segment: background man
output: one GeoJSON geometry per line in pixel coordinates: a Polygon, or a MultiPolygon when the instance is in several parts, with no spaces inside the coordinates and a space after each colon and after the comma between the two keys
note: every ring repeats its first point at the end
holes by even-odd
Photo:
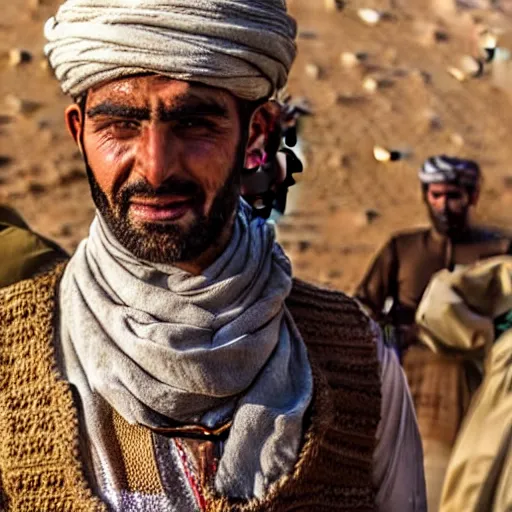
{"type": "Polygon", "coordinates": [[[433,227],[394,235],[376,257],[357,290],[356,297],[383,323],[389,322],[396,328],[399,351],[407,350],[403,361],[414,401],[424,449],[429,510],[437,510],[445,468],[460,422],[459,411],[465,409],[469,402],[467,394],[462,392],[467,386],[460,387],[468,376],[461,361],[445,360],[418,345],[414,320],[417,308],[430,279],[438,271],[472,263],[478,260],[510,252],[510,240],[498,233],[472,226],[470,222],[470,209],[477,204],[481,181],[481,173],[477,162],[444,156],[435,156],[426,160],[419,173],[424,199],[433,227]],[[393,302],[389,312],[383,312],[388,298],[393,302]]]}
{"type": "Polygon", "coordinates": [[[396,359],[383,345],[378,331],[350,298],[293,280],[289,261],[275,241],[273,229],[240,200],[240,184],[246,169],[256,169],[273,157],[268,147],[279,127],[279,109],[268,99],[285,84],[295,53],[295,25],[281,0],[211,0],[199,2],[136,0],[68,0],[46,26],[48,57],[64,90],[77,100],[65,111],[68,128],[84,157],[97,213],[89,234],[68,263],[0,290],[0,422],[0,471],[4,499],[11,510],[120,510],[227,511],[346,510],[425,511],[421,449],[408,392],[396,359]]]}

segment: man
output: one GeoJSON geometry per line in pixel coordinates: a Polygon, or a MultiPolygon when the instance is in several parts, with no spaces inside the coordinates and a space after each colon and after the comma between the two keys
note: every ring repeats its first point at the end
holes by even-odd
{"type": "Polygon", "coordinates": [[[464,410],[469,402],[467,386],[461,387],[460,382],[473,379],[473,373],[458,360],[443,360],[418,344],[414,320],[417,307],[432,276],[442,269],[450,270],[485,258],[510,252],[510,240],[499,234],[470,225],[470,209],[477,204],[481,181],[480,167],[474,161],[444,156],[436,156],[426,160],[419,173],[424,199],[433,227],[399,234],[392,237],[377,256],[357,290],[356,296],[372,313],[378,321],[392,324],[397,332],[398,350],[405,353],[404,364],[415,406],[425,457],[425,471],[429,511],[437,510],[446,466],[460,423],[460,410],[464,410]],[[393,306],[384,311],[390,298],[393,306]]]}
{"type": "Polygon", "coordinates": [[[0,469],[3,497],[9,510],[222,511],[425,510],[421,449],[409,395],[397,360],[383,345],[378,332],[354,302],[344,296],[292,280],[290,263],[275,241],[272,227],[252,214],[238,192],[245,175],[275,157],[269,147],[279,127],[279,109],[268,99],[284,84],[295,54],[295,25],[282,0],[208,0],[197,2],[138,0],[68,0],[46,26],[47,55],[64,90],[76,100],[65,112],[69,131],[83,153],[97,212],[89,234],[68,263],[0,290],[0,423],[0,469]]]}
{"type": "Polygon", "coordinates": [[[489,259],[453,272],[444,270],[435,275],[425,293],[418,309],[417,320],[421,339],[431,350],[443,357],[464,359],[483,368],[484,378],[472,401],[461,428],[447,468],[440,508],[441,512],[476,511],[500,512],[512,510],[512,290],[512,257],[502,256],[489,259]]]}

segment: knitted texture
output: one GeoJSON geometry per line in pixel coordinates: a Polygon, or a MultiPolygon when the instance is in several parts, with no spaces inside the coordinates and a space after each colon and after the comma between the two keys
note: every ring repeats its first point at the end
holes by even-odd
{"type": "MultiPolygon", "coordinates": [[[[273,485],[264,499],[240,502],[206,492],[207,512],[289,512],[375,511],[375,491],[372,484],[372,465],[376,431],[380,416],[380,375],[374,335],[368,319],[360,310],[355,302],[340,293],[320,289],[296,280],[287,304],[307,345],[314,375],[315,393],[308,419],[303,446],[293,472],[273,485]]],[[[3,489],[13,510],[78,511],[97,511],[105,509],[91,495],[78,458],[78,437],[77,416],[68,385],[60,379],[55,367],[52,343],[56,284],[63,268],[58,266],[54,272],[0,291],[0,425],[3,436],[0,440],[0,465],[3,489]]]]}
{"type": "Polygon", "coordinates": [[[6,497],[8,509],[29,512],[41,511],[50,512],[95,512],[106,511],[106,507],[89,491],[79,458],[79,438],[77,413],[73,401],[71,389],[60,377],[57,370],[52,342],[54,334],[53,323],[56,282],[63,266],[59,266],[57,271],[38,277],[31,281],[23,281],[0,291],[0,460],[1,486],[6,497]]]}

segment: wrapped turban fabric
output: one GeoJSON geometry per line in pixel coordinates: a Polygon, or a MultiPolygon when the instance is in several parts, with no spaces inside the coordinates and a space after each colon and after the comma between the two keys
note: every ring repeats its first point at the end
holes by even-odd
{"type": "Polygon", "coordinates": [[[67,0],[60,8],[55,17],[49,19],[45,27],[45,35],[48,41],[45,52],[64,92],[76,98],[93,86],[122,77],[142,73],[155,73],[181,80],[200,82],[207,85],[226,89],[240,98],[252,101],[269,97],[278,89],[284,86],[296,53],[296,22],[287,14],[285,0],[67,0]]]}
{"type": "Polygon", "coordinates": [[[424,163],[419,173],[420,181],[425,184],[438,183],[454,183],[463,186],[468,186],[473,187],[478,185],[481,177],[480,169],[477,163],[471,160],[462,159],[454,157],[450,157],[443,155],[428,158],[424,163]]]}

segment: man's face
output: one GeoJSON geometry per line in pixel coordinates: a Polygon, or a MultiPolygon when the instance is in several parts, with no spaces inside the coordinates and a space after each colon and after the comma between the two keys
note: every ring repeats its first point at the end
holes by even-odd
{"type": "Polygon", "coordinates": [[[87,157],[93,198],[97,207],[118,240],[138,258],[159,263],[171,263],[194,260],[220,240],[225,232],[230,229],[239,196],[239,171],[243,167],[246,138],[242,129],[237,100],[226,91],[151,75],[118,80],[89,91],[85,107],[86,119],[79,124],[83,130],[83,144],[87,157]]]}
{"type": "Polygon", "coordinates": [[[429,185],[426,194],[426,199],[431,219],[435,228],[439,233],[450,236],[456,236],[467,227],[469,208],[473,202],[466,188],[458,185],[446,183],[435,183],[429,185]]]}

